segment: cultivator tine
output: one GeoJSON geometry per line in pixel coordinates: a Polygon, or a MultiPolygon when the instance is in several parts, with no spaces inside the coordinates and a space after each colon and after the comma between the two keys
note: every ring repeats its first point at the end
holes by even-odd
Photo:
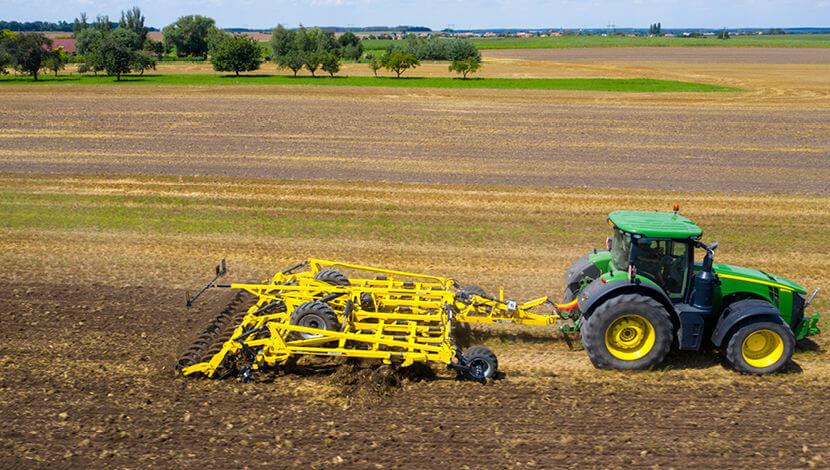
{"type": "Polygon", "coordinates": [[[285,275],[294,273],[297,270],[305,267],[309,265],[309,261],[308,260],[304,260],[304,261],[298,263],[282,271],[281,273],[285,275]]]}
{"type": "Polygon", "coordinates": [[[244,298],[245,291],[238,291],[224,309],[212,319],[177,362],[177,370],[181,370],[210,358],[221,350],[223,345],[232,334],[235,325],[241,321],[245,314],[245,309],[239,308],[244,298]]]}
{"type": "Polygon", "coordinates": [[[213,287],[216,287],[215,284],[216,281],[227,274],[227,267],[226,260],[224,257],[219,264],[215,268],[215,277],[193,296],[191,297],[189,293],[186,293],[186,305],[189,309],[195,302],[204,292],[213,287]]]}

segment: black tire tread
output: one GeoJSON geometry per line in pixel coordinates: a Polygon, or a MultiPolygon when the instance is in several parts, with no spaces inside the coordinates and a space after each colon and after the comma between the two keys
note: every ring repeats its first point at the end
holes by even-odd
{"type": "Polygon", "coordinates": [[[729,364],[736,370],[741,373],[751,375],[763,375],[776,372],[788,364],[791,360],[795,346],[795,340],[794,336],[789,328],[783,324],[767,321],[755,321],[744,325],[738,328],[727,340],[727,346],[724,352],[724,357],[729,364]],[[758,369],[746,363],[741,352],[743,340],[748,335],[743,332],[750,331],[757,329],[767,329],[776,330],[784,341],[784,360],[778,363],[763,369],[758,369]]]}
{"type": "Polygon", "coordinates": [[[324,319],[327,327],[326,330],[333,331],[337,331],[339,328],[339,321],[333,309],[326,303],[319,300],[306,302],[297,307],[290,317],[290,324],[297,325],[302,317],[307,314],[312,313],[317,315],[324,319]]]}
{"type": "Polygon", "coordinates": [[[655,341],[654,349],[649,353],[652,359],[635,368],[639,370],[652,368],[662,362],[670,350],[673,340],[673,326],[664,306],[654,299],[645,295],[635,294],[623,294],[604,301],[583,324],[581,330],[581,338],[583,346],[589,358],[595,367],[602,369],[622,369],[601,355],[600,351],[605,348],[605,331],[591,326],[591,319],[601,318],[603,312],[616,307],[633,303],[643,303],[666,314],[659,316],[659,320],[662,324],[652,324],[656,331],[661,328],[670,332],[663,341],[655,341]]]}
{"type": "Polygon", "coordinates": [[[328,283],[332,285],[339,286],[350,286],[351,284],[348,278],[344,274],[339,271],[335,269],[324,269],[315,274],[314,279],[328,283]]]}
{"type": "Polygon", "coordinates": [[[490,374],[487,378],[493,378],[498,372],[498,360],[494,352],[488,347],[480,345],[475,345],[463,350],[462,355],[463,359],[467,363],[477,358],[483,358],[491,363],[493,366],[490,374]]]}

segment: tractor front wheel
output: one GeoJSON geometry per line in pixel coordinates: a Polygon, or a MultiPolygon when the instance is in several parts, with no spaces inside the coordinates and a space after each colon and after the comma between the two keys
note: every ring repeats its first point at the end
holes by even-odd
{"type": "Polygon", "coordinates": [[[724,355],[726,360],[733,368],[742,373],[760,375],[774,373],[786,365],[792,359],[795,343],[794,335],[788,327],[778,323],[759,321],[740,327],[729,339],[724,355]]]}
{"type": "Polygon", "coordinates": [[[671,348],[673,337],[673,327],[669,314],[663,306],[651,297],[637,294],[624,294],[607,300],[597,307],[591,315],[582,323],[581,332],[583,346],[595,367],[605,369],[638,370],[649,369],[661,363],[671,348]]]}

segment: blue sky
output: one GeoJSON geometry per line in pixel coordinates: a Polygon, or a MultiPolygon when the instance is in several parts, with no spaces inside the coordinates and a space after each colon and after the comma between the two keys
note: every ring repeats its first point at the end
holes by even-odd
{"type": "Polygon", "coordinates": [[[416,0],[271,0],[149,0],[125,2],[109,0],[0,0],[0,20],[70,20],[84,10],[91,17],[101,13],[117,19],[121,10],[137,5],[144,11],[148,24],[160,27],[185,14],[203,14],[215,18],[220,27],[267,28],[279,23],[294,27],[300,23],[307,25],[422,25],[437,29],[448,27],[463,28],[526,27],[602,27],[612,23],[620,27],[647,27],[651,22],[661,21],[664,27],[757,27],[830,26],[830,0],[629,0],[456,0],[450,1],[416,0]]]}

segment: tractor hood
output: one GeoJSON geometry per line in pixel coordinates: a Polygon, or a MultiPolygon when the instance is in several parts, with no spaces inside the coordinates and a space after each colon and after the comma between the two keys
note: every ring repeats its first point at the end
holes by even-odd
{"type": "Polygon", "coordinates": [[[767,273],[759,270],[726,264],[716,264],[713,265],[713,271],[721,278],[773,286],[792,290],[799,293],[805,294],[807,289],[787,278],[767,273]]]}

